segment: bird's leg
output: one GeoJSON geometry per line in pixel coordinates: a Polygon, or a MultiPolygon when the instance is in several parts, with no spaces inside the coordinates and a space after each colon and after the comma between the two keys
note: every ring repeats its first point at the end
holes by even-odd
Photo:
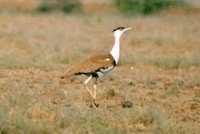
{"type": "Polygon", "coordinates": [[[89,78],[84,81],[84,83],[86,87],[87,90],[92,98],[92,100],[95,106],[98,107],[98,104],[95,103],[96,95],[96,90],[94,94],[92,93],[87,85],[87,83],[91,80],[92,76],[89,77],[89,78]]]}
{"type": "Polygon", "coordinates": [[[94,101],[96,99],[95,96],[94,94],[93,96],[93,94],[87,85],[86,88],[88,92],[94,101]]]}
{"type": "Polygon", "coordinates": [[[96,96],[96,91],[94,96],[86,85],[86,88],[90,95],[93,102],[96,107],[100,106],[95,102],[96,96]]]}
{"type": "Polygon", "coordinates": [[[94,97],[96,100],[96,94],[97,86],[95,85],[93,85],[94,89],[94,97]]]}
{"type": "Polygon", "coordinates": [[[84,83],[86,87],[87,90],[93,99],[95,99],[95,98],[91,91],[87,85],[87,83],[91,80],[92,76],[89,77],[89,78],[84,81],[84,83]]]}
{"type": "Polygon", "coordinates": [[[91,80],[92,76],[91,76],[83,82],[85,83],[83,84],[87,85],[87,83],[91,80]]]}
{"type": "Polygon", "coordinates": [[[93,86],[94,88],[94,97],[96,100],[96,94],[97,86],[98,78],[96,78],[93,86]]]}

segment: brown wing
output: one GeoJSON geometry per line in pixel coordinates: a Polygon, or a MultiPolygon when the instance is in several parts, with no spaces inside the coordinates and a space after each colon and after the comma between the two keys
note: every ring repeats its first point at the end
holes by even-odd
{"type": "Polygon", "coordinates": [[[84,72],[86,73],[94,71],[101,68],[107,68],[114,65],[115,63],[114,59],[113,58],[110,54],[97,54],[99,55],[94,55],[90,57],[89,57],[81,62],[77,65],[71,68],[63,77],[63,78],[66,77],[73,75],[77,73],[82,72],[82,73],[84,72]]]}

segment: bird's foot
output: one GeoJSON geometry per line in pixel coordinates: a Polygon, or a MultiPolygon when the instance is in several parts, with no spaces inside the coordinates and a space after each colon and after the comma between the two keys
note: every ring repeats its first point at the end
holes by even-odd
{"type": "Polygon", "coordinates": [[[94,103],[95,107],[99,107],[100,104],[94,103]]]}
{"type": "Polygon", "coordinates": [[[96,103],[94,99],[92,99],[93,103],[95,107],[99,107],[99,104],[96,103]]]}

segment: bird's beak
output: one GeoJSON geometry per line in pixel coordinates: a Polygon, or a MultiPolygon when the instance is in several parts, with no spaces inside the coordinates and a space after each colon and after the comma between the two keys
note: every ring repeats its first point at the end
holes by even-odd
{"type": "Polygon", "coordinates": [[[124,32],[132,29],[131,27],[127,27],[129,28],[125,28],[124,31],[124,32]]]}

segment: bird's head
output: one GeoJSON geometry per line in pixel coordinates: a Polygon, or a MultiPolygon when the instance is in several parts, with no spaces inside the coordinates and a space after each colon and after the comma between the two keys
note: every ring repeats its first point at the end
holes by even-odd
{"type": "Polygon", "coordinates": [[[128,28],[123,27],[119,27],[113,30],[113,32],[114,36],[120,38],[123,33],[133,28],[128,27],[128,28]]]}

